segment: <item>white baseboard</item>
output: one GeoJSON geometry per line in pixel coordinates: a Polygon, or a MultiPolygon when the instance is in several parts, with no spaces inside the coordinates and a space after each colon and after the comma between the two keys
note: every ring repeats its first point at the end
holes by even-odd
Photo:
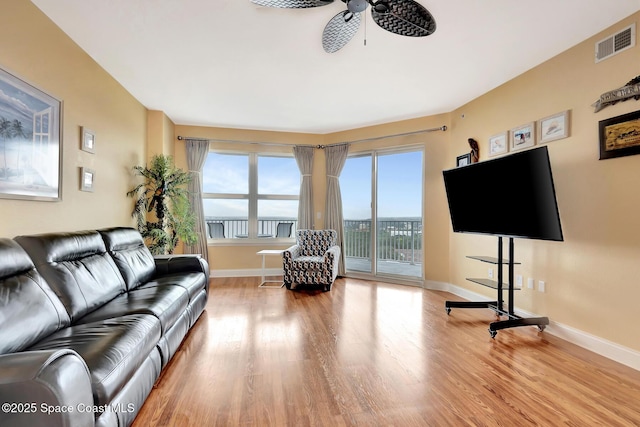
{"type": "MultiPolygon", "coordinates": [[[[550,324],[545,328],[545,332],[572,343],[600,355],[632,368],[640,371],[640,352],[566,325],[554,321],[550,318],[550,324]]],[[[492,300],[485,296],[451,284],[441,282],[429,281],[425,281],[425,288],[432,290],[446,291],[468,300],[481,301],[492,300]]],[[[516,314],[525,317],[539,317],[539,315],[516,308],[515,309],[516,314]]]]}

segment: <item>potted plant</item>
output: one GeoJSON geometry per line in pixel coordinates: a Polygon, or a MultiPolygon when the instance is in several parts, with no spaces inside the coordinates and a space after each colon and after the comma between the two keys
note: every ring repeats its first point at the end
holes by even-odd
{"type": "Polygon", "coordinates": [[[127,196],[135,198],[135,202],[132,214],[136,221],[138,230],[143,237],[151,253],[155,255],[172,254],[180,239],[187,244],[193,244],[197,242],[197,236],[195,232],[195,218],[188,199],[188,192],[185,187],[191,179],[189,174],[181,169],[175,167],[172,156],[154,155],[147,167],[137,166],[133,168],[135,174],[144,177],[144,182],[127,192],[127,196]]]}

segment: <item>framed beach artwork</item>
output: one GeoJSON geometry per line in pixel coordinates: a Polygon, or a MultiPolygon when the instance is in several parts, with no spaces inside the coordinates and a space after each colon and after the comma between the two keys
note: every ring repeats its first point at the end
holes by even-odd
{"type": "Polygon", "coordinates": [[[640,154],[640,110],[634,112],[606,119],[599,122],[600,160],[640,154]]]}
{"type": "Polygon", "coordinates": [[[537,122],[537,131],[538,143],[545,143],[569,137],[570,131],[569,110],[561,112],[541,119],[537,122]]]}
{"type": "Polygon", "coordinates": [[[0,68],[0,198],[21,199],[44,201],[61,201],[61,152],[61,102],[12,74],[0,68]]]}
{"type": "Polygon", "coordinates": [[[494,135],[489,138],[489,145],[488,154],[490,157],[499,155],[507,153],[508,145],[507,136],[507,132],[503,132],[499,134],[494,135]]]}
{"type": "Polygon", "coordinates": [[[514,151],[523,149],[531,147],[535,145],[535,127],[533,122],[531,122],[512,129],[510,133],[510,151],[514,151]]]}

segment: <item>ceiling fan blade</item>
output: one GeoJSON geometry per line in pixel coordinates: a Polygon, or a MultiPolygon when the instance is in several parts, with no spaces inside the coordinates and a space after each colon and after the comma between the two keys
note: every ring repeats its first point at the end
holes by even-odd
{"type": "Polygon", "coordinates": [[[282,8],[309,8],[323,6],[330,4],[335,0],[251,0],[251,2],[261,6],[269,7],[282,8]]]}
{"type": "Polygon", "coordinates": [[[334,53],[346,45],[354,36],[357,32],[361,21],[361,13],[354,13],[347,11],[342,11],[333,17],[327,24],[323,32],[322,41],[324,50],[328,53],[334,53]]]}
{"type": "MultiPolygon", "coordinates": [[[[387,0],[388,11],[384,12],[378,12],[374,6],[371,11],[374,22],[382,28],[390,32],[404,36],[417,37],[422,37],[427,36],[435,32],[436,28],[436,21],[428,10],[414,0],[387,0]]],[[[384,10],[383,6],[380,10],[384,10]]]]}

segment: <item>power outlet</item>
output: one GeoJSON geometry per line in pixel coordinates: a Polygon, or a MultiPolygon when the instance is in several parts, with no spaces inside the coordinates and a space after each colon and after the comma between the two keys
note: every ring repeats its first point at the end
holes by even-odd
{"type": "Polygon", "coordinates": [[[521,275],[517,275],[516,277],[516,281],[515,286],[520,289],[523,287],[523,276],[521,275]]]}
{"type": "Polygon", "coordinates": [[[493,268],[489,268],[488,271],[488,277],[489,279],[493,279],[494,277],[494,272],[493,268]]]}
{"type": "Polygon", "coordinates": [[[545,292],[546,288],[546,286],[545,281],[539,280],[538,283],[538,288],[539,292],[545,292]]]}
{"type": "Polygon", "coordinates": [[[534,279],[532,278],[528,278],[527,287],[529,289],[534,289],[534,279]]]}

